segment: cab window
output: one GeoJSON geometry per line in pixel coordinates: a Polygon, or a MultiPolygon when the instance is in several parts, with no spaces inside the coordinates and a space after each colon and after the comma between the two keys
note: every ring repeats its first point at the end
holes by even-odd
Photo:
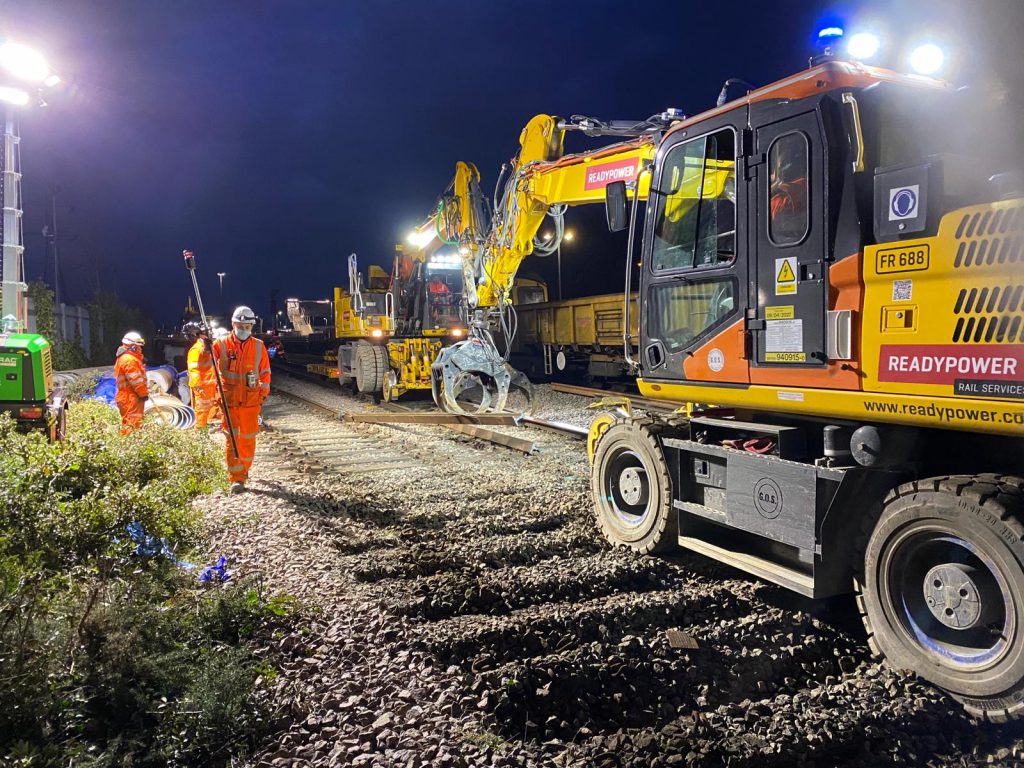
{"type": "Polygon", "coordinates": [[[666,156],[658,190],[651,190],[651,197],[654,201],[654,233],[651,263],[654,272],[712,267],[733,261],[735,254],[736,206],[735,143],[733,131],[726,129],[674,146],[666,156]]]}
{"type": "Polygon", "coordinates": [[[768,156],[769,176],[769,203],[768,236],[773,245],[780,246],[794,245],[802,241],[807,233],[809,225],[808,176],[808,141],[803,133],[794,132],[777,137],[769,148],[768,156]]]}
{"type": "Polygon", "coordinates": [[[732,276],[696,282],[682,282],[672,281],[652,286],[648,295],[648,336],[662,341],[669,354],[674,354],[693,344],[732,314],[736,305],[736,284],[732,276]]]}

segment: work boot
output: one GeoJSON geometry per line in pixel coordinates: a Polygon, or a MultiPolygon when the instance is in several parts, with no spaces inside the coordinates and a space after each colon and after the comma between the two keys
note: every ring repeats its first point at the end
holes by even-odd
{"type": "Polygon", "coordinates": [[[233,494],[238,494],[242,493],[246,490],[244,482],[236,481],[231,484],[230,491],[233,494]]]}

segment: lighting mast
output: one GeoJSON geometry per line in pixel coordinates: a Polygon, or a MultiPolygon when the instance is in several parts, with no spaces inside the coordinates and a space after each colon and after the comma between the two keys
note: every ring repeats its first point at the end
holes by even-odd
{"type": "Polygon", "coordinates": [[[0,102],[3,106],[2,131],[2,151],[0,155],[0,205],[2,212],[0,219],[0,281],[2,285],[0,296],[0,316],[14,315],[22,329],[27,328],[27,304],[25,299],[23,225],[20,144],[18,117],[20,111],[33,105],[46,106],[41,91],[52,88],[61,82],[59,77],[51,72],[44,56],[34,49],[10,40],[0,40],[0,102]]]}

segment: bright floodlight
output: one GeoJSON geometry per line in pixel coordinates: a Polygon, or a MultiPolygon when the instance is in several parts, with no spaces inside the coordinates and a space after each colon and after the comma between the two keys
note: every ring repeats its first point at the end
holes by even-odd
{"type": "Polygon", "coordinates": [[[847,44],[847,50],[851,58],[861,60],[869,59],[877,53],[880,47],[880,41],[878,37],[872,33],[866,32],[860,32],[851,36],[847,44]]]}
{"type": "Polygon", "coordinates": [[[933,43],[926,43],[915,48],[910,57],[910,63],[915,72],[924,75],[930,75],[934,74],[940,70],[944,64],[945,56],[943,50],[937,45],[933,43]]]}
{"type": "Polygon", "coordinates": [[[566,230],[563,235],[563,241],[570,242],[574,240],[575,234],[573,230],[566,230]]]}
{"type": "Polygon", "coordinates": [[[419,230],[414,230],[408,235],[407,239],[408,243],[418,248],[422,248],[429,244],[434,238],[434,233],[431,229],[421,231],[419,230]]]}
{"type": "Polygon", "coordinates": [[[844,34],[843,28],[838,26],[831,26],[820,29],[817,36],[820,41],[827,41],[841,38],[844,34]]]}
{"type": "Polygon", "coordinates": [[[29,100],[29,94],[21,89],[13,88],[5,86],[0,86],[0,101],[18,106],[23,106],[27,104],[29,100]]]}
{"type": "Polygon", "coordinates": [[[53,87],[59,84],[61,80],[57,75],[51,74],[44,80],[44,84],[48,87],[53,87]]]}
{"type": "Polygon", "coordinates": [[[0,46],[0,65],[11,74],[20,79],[37,82],[44,82],[50,74],[49,68],[44,56],[36,50],[17,43],[7,42],[0,46]]]}

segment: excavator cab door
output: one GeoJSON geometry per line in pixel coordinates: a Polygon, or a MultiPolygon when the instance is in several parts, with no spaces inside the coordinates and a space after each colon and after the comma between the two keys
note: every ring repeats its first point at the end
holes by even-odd
{"type": "Polygon", "coordinates": [[[780,119],[778,112],[787,108],[774,106],[764,119],[773,121],[755,128],[755,162],[748,164],[748,197],[756,206],[751,242],[753,246],[752,275],[756,304],[747,322],[752,333],[754,366],[770,368],[817,368],[825,365],[826,273],[825,159],[820,125],[816,111],[806,111],[780,119]]]}
{"type": "Polygon", "coordinates": [[[747,383],[750,368],[743,348],[742,323],[748,295],[747,243],[741,196],[747,192],[736,176],[739,127],[732,116],[711,121],[691,132],[683,132],[660,148],[655,164],[647,208],[641,279],[642,295],[640,361],[644,379],[695,380],[728,383],[747,383]]]}

